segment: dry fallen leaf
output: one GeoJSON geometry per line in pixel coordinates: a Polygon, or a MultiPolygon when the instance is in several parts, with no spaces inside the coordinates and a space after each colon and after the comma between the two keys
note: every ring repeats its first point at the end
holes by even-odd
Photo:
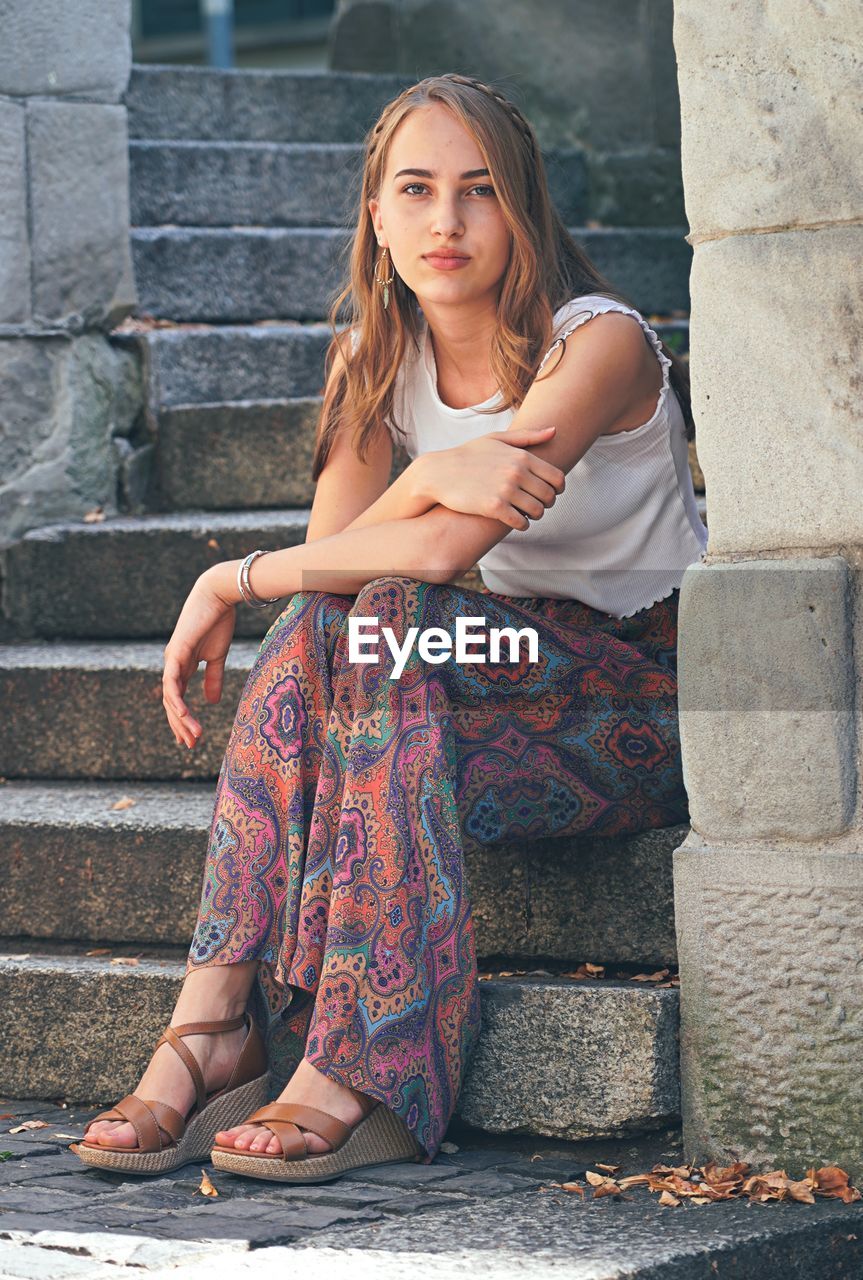
{"type": "Polygon", "coordinates": [[[58,1139],[72,1139],[77,1141],[80,1135],[75,1135],[63,1133],[55,1133],[51,1136],[58,1139]]]}
{"type": "Polygon", "coordinates": [[[90,957],[108,955],[112,952],[110,948],[95,948],[85,952],[85,956],[90,957]]]}
{"type": "Polygon", "coordinates": [[[104,521],[106,517],[104,511],[101,507],[97,507],[84,514],[83,518],[83,522],[87,523],[100,522],[104,521]]]}
{"type": "Polygon", "coordinates": [[[138,958],[128,957],[115,957],[109,962],[113,965],[137,966],[140,962],[138,958]]]}
{"type": "Polygon", "coordinates": [[[49,1127],[47,1122],[40,1120],[29,1120],[7,1131],[11,1134],[16,1134],[25,1131],[45,1128],[49,1127]]]}
{"type": "Polygon", "coordinates": [[[220,1194],[211,1181],[206,1171],[202,1170],[202,1175],[201,1182],[197,1190],[203,1195],[209,1197],[216,1197],[220,1194]]]}
{"type": "Polygon", "coordinates": [[[124,796],[110,807],[113,810],[124,810],[136,805],[137,801],[133,798],[128,796],[124,796]]]}
{"type": "MultiPolygon", "coordinates": [[[[710,1160],[704,1166],[689,1165],[671,1166],[657,1163],[647,1174],[637,1174],[616,1180],[589,1170],[585,1173],[586,1180],[594,1189],[594,1198],[618,1194],[632,1187],[643,1185],[651,1192],[660,1192],[659,1203],[670,1206],[680,1206],[684,1198],[697,1205],[710,1204],[717,1201],[747,1198],[753,1203],[788,1200],[809,1204],[815,1202],[815,1196],[840,1199],[847,1204],[863,1198],[859,1190],[851,1186],[847,1172],[836,1166],[809,1169],[805,1178],[798,1180],[791,1179],[784,1170],[775,1170],[749,1176],[750,1166],[742,1161],[723,1168],[710,1160]]],[[[568,1192],[576,1192],[583,1196],[586,1189],[576,1182],[560,1184],[551,1183],[539,1189],[545,1191],[559,1187],[568,1192]]],[[[615,1171],[621,1167],[601,1164],[597,1168],[615,1171]]]]}

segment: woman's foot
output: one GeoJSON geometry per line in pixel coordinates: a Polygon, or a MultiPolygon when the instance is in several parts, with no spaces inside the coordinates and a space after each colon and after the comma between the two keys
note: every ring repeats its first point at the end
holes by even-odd
{"type": "MultiPolygon", "coordinates": [[[[295,1103],[317,1108],[352,1126],[358,1123],[372,1108],[375,1100],[360,1092],[339,1084],[322,1074],[305,1057],[299,1064],[286,1087],[275,1101],[282,1103],[295,1103]]],[[[226,1147],[233,1146],[237,1151],[264,1152],[270,1154],[281,1154],[282,1148],[278,1139],[272,1131],[259,1124],[237,1126],[214,1135],[216,1144],[226,1147]]],[[[331,1144],[318,1134],[300,1125],[310,1154],[331,1151],[331,1144]]]]}
{"type": "MultiPolygon", "coordinates": [[[[257,967],[256,961],[199,968],[188,973],[171,1018],[170,1026],[235,1018],[243,1013],[257,967]]],[[[186,1118],[196,1098],[193,1076],[176,1051],[168,1042],[157,1048],[133,1094],[138,1098],[166,1103],[186,1118]]],[[[207,1094],[222,1088],[229,1080],[246,1037],[248,1028],[241,1026],[235,1030],[184,1036],[183,1041],[200,1066],[207,1094]]],[[[139,1144],[136,1132],[130,1123],[118,1120],[96,1122],[87,1130],[86,1143],[134,1148],[139,1144]]],[[[163,1143],[171,1143],[170,1135],[160,1129],[163,1143]]]]}

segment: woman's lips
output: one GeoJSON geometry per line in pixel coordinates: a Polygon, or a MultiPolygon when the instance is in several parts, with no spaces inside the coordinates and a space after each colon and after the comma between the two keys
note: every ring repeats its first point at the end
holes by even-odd
{"type": "Polygon", "coordinates": [[[440,270],[453,270],[467,265],[470,261],[470,257],[446,257],[425,255],[426,262],[440,270]]]}

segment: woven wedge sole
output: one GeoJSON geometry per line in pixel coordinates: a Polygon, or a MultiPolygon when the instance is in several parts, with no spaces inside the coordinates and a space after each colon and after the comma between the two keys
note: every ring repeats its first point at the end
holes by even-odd
{"type": "Polygon", "coordinates": [[[216,1133],[239,1125],[252,1110],[264,1105],[267,1099],[269,1077],[267,1073],[215,1099],[191,1120],[179,1142],[159,1152],[138,1153],[105,1147],[90,1146],[82,1142],[69,1147],[85,1164],[105,1169],[148,1175],[165,1173],[188,1163],[209,1160],[216,1133]]]}
{"type": "Polygon", "coordinates": [[[252,1155],[216,1146],[210,1154],[215,1168],[250,1177],[292,1183],[322,1182],[331,1180],[352,1169],[389,1162],[420,1161],[422,1154],[421,1148],[398,1116],[380,1102],[354,1129],[344,1145],[336,1151],[303,1158],[285,1159],[280,1155],[252,1155]]]}

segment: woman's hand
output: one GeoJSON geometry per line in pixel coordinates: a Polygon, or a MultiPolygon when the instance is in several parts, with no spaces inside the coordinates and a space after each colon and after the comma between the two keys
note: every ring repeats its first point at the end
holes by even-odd
{"type": "Polygon", "coordinates": [[[543,443],[552,437],[554,426],[514,428],[506,431],[492,432],[454,447],[420,455],[423,490],[437,502],[455,511],[492,517],[522,531],[529,529],[531,521],[539,518],[565,488],[565,473],[558,467],[528,451],[527,446],[543,443]]]}
{"type": "Polygon", "coordinates": [[[207,664],[203,680],[204,695],[208,702],[219,702],[222,691],[225,660],[233,635],[236,613],[236,607],[217,593],[213,577],[207,571],[198,578],[184,604],[171,637],[164,650],[163,701],[169,723],[178,745],[183,741],[190,750],[203,731],[184,701],[186,687],[202,660],[207,664]]]}

